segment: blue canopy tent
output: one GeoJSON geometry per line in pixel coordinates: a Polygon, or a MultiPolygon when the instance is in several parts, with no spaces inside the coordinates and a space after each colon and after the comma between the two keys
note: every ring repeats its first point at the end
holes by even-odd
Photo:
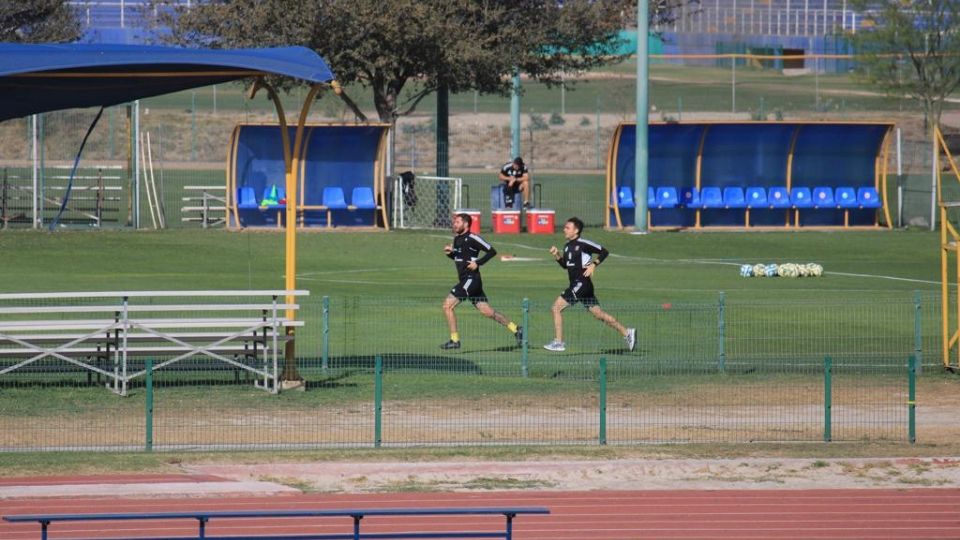
{"type": "Polygon", "coordinates": [[[330,82],[334,77],[328,66],[313,50],[301,47],[219,50],[130,45],[51,44],[35,45],[0,43],[0,91],[4,97],[0,104],[0,121],[48,111],[97,106],[110,106],[149,97],[246,78],[273,74],[293,77],[313,83],[330,82]]]}
{"type": "MultiPolygon", "coordinates": [[[[54,110],[98,106],[104,107],[168,93],[246,78],[256,78],[252,93],[265,88],[277,109],[284,151],[286,190],[291,197],[297,196],[296,174],[292,169],[294,156],[300,151],[307,112],[322,84],[328,83],[337,89],[333,74],[322,58],[310,49],[299,47],[221,50],[132,45],[74,44],[20,44],[0,43],[0,92],[5,97],[0,102],[0,121],[54,110]],[[276,92],[261,79],[266,75],[280,75],[304,80],[312,85],[300,113],[292,148],[290,143],[285,116],[276,92]]],[[[291,291],[296,290],[296,242],[295,227],[291,226],[285,230],[285,289],[291,291]]],[[[292,339],[286,349],[283,380],[298,380],[292,339]]],[[[287,205],[287,223],[293,223],[296,210],[294,205],[287,205]]],[[[295,314],[291,309],[285,315],[292,320],[295,314]]],[[[287,303],[294,303],[293,296],[287,296],[287,303]]]]}

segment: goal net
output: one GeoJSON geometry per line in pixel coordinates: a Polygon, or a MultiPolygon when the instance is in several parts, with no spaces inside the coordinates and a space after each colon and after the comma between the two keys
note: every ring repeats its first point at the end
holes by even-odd
{"type": "Polygon", "coordinates": [[[395,177],[393,189],[393,227],[403,229],[445,229],[450,227],[453,211],[461,208],[462,196],[462,178],[427,176],[416,176],[411,173],[404,173],[395,177]]]}

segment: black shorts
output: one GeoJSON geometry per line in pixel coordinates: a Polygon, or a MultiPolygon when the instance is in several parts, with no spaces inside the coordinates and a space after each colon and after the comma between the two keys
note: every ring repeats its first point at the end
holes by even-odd
{"type": "Polygon", "coordinates": [[[581,302],[585,307],[589,307],[599,305],[599,302],[595,295],[592,281],[588,280],[579,280],[574,282],[560,295],[568,304],[573,305],[581,302]]]}
{"type": "Polygon", "coordinates": [[[464,300],[469,299],[475,305],[479,302],[489,303],[487,297],[483,289],[482,281],[479,275],[474,275],[463,279],[459,282],[450,290],[450,294],[459,300],[464,300]]]}

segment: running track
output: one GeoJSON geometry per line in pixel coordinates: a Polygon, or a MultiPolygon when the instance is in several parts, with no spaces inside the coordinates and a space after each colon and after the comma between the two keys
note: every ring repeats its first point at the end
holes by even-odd
{"type": "MultiPolygon", "coordinates": [[[[514,523],[516,540],[615,539],[840,539],[960,539],[960,488],[901,489],[650,491],[429,493],[375,494],[323,494],[173,498],[145,498],[73,497],[0,499],[0,514],[218,510],[371,508],[375,507],[546,506],[553,512],[548,516],[519,516],[514,523]]],[[[51,539],[195,535],[196,521],[136,522],[68,522],[51,525],[51,539]]],[[[301,519],[267,520],[248,519],[210,523],[207,533],[213,535],[327,533],[350,531],[349,519],[301,519]]],[[[436,517],[364,519],[363,532],[452,530],[436,517]]],[[[39,525],[0,523],[0,540],[38,540],[39,525]]],[[[464,516],[456,519],[453,529],[492,530],[502,526],[502,518],[464,516]]],[[[69,479],[33,479],[32,486],[45,482],[68,483],[69,479]]],[[[139,475],[137,482],[163,481],[160,477],[149,479],[139,475]]],[[[11,479],[0,479],[0,485],[15,485],[11,479]]],[[[122,478],[107,479],[102,483],[122,483],[122,478]]]]}

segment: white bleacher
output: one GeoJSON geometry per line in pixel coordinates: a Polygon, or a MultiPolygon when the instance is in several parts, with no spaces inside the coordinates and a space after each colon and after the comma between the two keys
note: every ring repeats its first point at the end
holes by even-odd
{"type": "Polygon", "coordinates": [[[108,389],[125,396],[130,381],[147,373],[130,361],[135,358],[156,360],[152,368],[154,372],[189,358],[200,357],[223,363],[256,376],[256,387],[275,393],[279,390],[278,370],[285,344],[290,338],[287,329],[304,325],[294,317],[299,305],[287,300],[310,295],[308,291],[159,291],[25,294],[0,294],[0,377],[11,376],[16,371],[39,367],[44,360],[57,360],[106,378],[108,389]],[[228,297],[229,303],[216,302],[228,297]]]}

